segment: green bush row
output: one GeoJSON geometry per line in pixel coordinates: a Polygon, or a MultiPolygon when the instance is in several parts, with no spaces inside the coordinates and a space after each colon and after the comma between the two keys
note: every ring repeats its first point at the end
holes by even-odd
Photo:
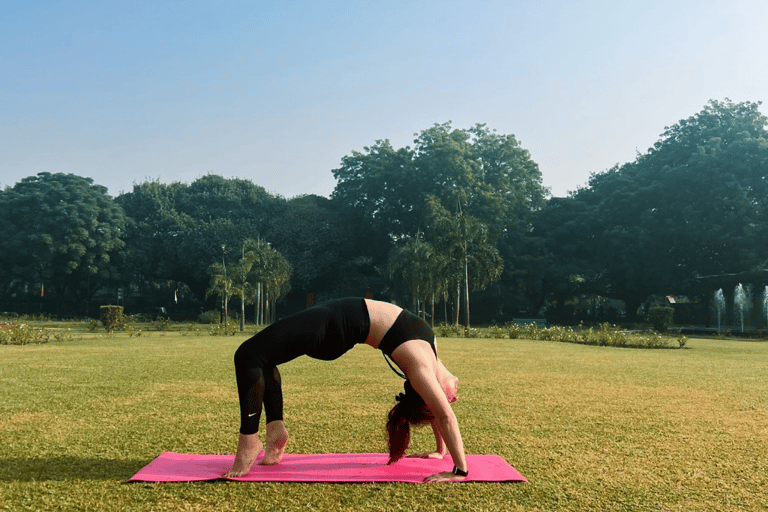
{"type": "MultiPolygon", "coordinates": [[[[438,325],[435,330],[439,336],[454,337],[504,339],[516,339],[521,338],[535,340],[556,341],[601,346],[644,348],[665,348],[670,346],[671,338],[663,336],[656,331],[632,332],[604,322],[598,327],[574,329],[570,327],[556,326],[540,328],[533,324],[521,326],[514,324],[481,328],[471,328],[467,331],[464,327],[445,324],[438,325]]],[[[679,335],[674,340],[680,348],[684,347],[688,340],[685,336],[679,335]]]]}

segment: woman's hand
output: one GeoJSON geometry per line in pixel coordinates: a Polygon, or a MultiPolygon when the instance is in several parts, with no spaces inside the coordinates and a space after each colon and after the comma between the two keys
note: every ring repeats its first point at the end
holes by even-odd
{"type": "Polygon", "coordinates": [[[423,481],[425,483],[432,483],[453,482],[457,482],[462,481],[468,477],[456,475],[452,471],[448,471],[426,477],[423,481]]]}
{"type": "Polygon", "coordinates": [[[424,452],[411,454],[406,457],[408,458],[412,458],[433,459],[443,459],[445,454],[438,451],[433,451],[431,452],[424,452]]]}

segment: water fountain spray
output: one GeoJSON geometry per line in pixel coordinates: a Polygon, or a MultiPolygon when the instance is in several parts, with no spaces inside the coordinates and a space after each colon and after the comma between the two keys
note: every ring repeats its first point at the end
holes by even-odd
{"type": "Polygon", "coordinates": [[[766,319],[766,326],[768,326],[768,285],[766,285],[764,290],[763,297],[763,313],[766,319]]]}
{"type": "MultiPolygon", "coordinates": [[[[718,332],[721,332],[721,324],[725,310],[725,301],[724,294],[722,288],[715,292],[715,297],[714,297],[717,314],[718,326],[718,332]]],[[[768,289],[768,286],[765,288],[768,289]]]]}
{"type": "Polygon", "coordinates": [[[736,286],[734,294],[734,305],[735,311],[740,319],[741,327],[741,332],[744,333],[744,314],[746,306],[747,300],[746,293],[742,284],[740,283],[736,286]]]}

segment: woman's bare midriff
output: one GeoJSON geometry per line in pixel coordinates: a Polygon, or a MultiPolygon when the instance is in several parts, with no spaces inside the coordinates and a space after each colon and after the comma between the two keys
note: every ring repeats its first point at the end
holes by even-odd
{"type": "Polygon", "coordinates": [[[365,299],[370,321],[370,328],[368,336],[365,343],[375,348],[379,347],[381,341],[402,311],[400,307],[390,303],[368,299],[365,299]]]}

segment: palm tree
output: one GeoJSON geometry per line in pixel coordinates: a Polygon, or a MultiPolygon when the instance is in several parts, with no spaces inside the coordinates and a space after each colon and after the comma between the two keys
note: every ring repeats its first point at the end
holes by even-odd
{"type": "Polygon", "coordinates": [[[431,304],[431,323],[434,328],[434,313],[436,298],[446,296],[447,282],[445,275],[448,271],[450,261],[445,255],[435,249],[434,245],[422,239],[422,234],[418,232],[415,237],[408,239],[403,245],[391,252],[388,264],[388,273],[389,277],[405,296],[412,299],[417,310],[424,319],[426,315],[426,302],[431,304]]]}
{"type": "Polygon", "coordinates": [[[272,248],[269,243],[261,239],[249,239],[244,243],[243,250],[242,266],[240,270],[242,274],[242,284],[245,300],[249,300],[255,304],[255,316],[257,324],[269,323],[275,319],[274,307],[277,300],[282,299],[290,290],[290,282],[293,271],[291,264],[285,258],[272,248]]]}
{"type": "Polygon", "coordinates": [[[457,198],[457,213],[451,214],[436,197],[431,196],[427,199],[433,235],[438,241],[439,252],[450,259],[446,266],[445,276],[456,288],[455,324],[459,325],[459,312],[463,287],[466,328],[467,332],[470,327],[469,295],[470,281],[474,290],[482,290],[500,278],[503,268],[503,260],[498,250],[490,241],[487,226],[476,218],[464,213],[461,204],[461,200],[457,198]]]}
{"type": "Polygon", "coordinates": [[[253,250],[246,251],[246,247],[251,246],[250,239],[243,243],[241,260],[235,265],[234,265],[231,272],[233,284],[233,294],[238,296],[240,300],[240,331],[245,331],[245,305],[252,303],[255,295],[254,290],[254,286],[249,277],[256,258],[256,254],[253,250]]]}
{"type": "Polygon", "coordinates": [[[223,318],[225,329],[228,325],[228,316],[227,312],[229,299],[234,293],[231,275],[227,274],[226,264],[217,262],[209,267],[209,273],[211,277],[210,285],[206,295],[206,299],[212,295],[220,295],[222,299],[223,318]]]}
{"type": "Polygon", "coordinates": [[[269,319],[272,323],[276,319],[275,312],[275,306],[276,302],[286,296],[290,289],[290,282],[293,272],[293,268],[286,258],[285,258],[276,251],[272,250],[267,255],[267,263],[264,274],[265,278],[266,304],[268,308],[269,319]]]}
{"type": "Polygon", "coordinates": [[[426,268],[428,259],[434,252],[431,244],[421,240],[421,235],[415,236],[391,252],[388,263],[388,273],[395,286],[401,289],[404,295],[412,299],[417,312],[421,313],[421,304],[424,299],[428,285],[428,280],[426,268]]]}

